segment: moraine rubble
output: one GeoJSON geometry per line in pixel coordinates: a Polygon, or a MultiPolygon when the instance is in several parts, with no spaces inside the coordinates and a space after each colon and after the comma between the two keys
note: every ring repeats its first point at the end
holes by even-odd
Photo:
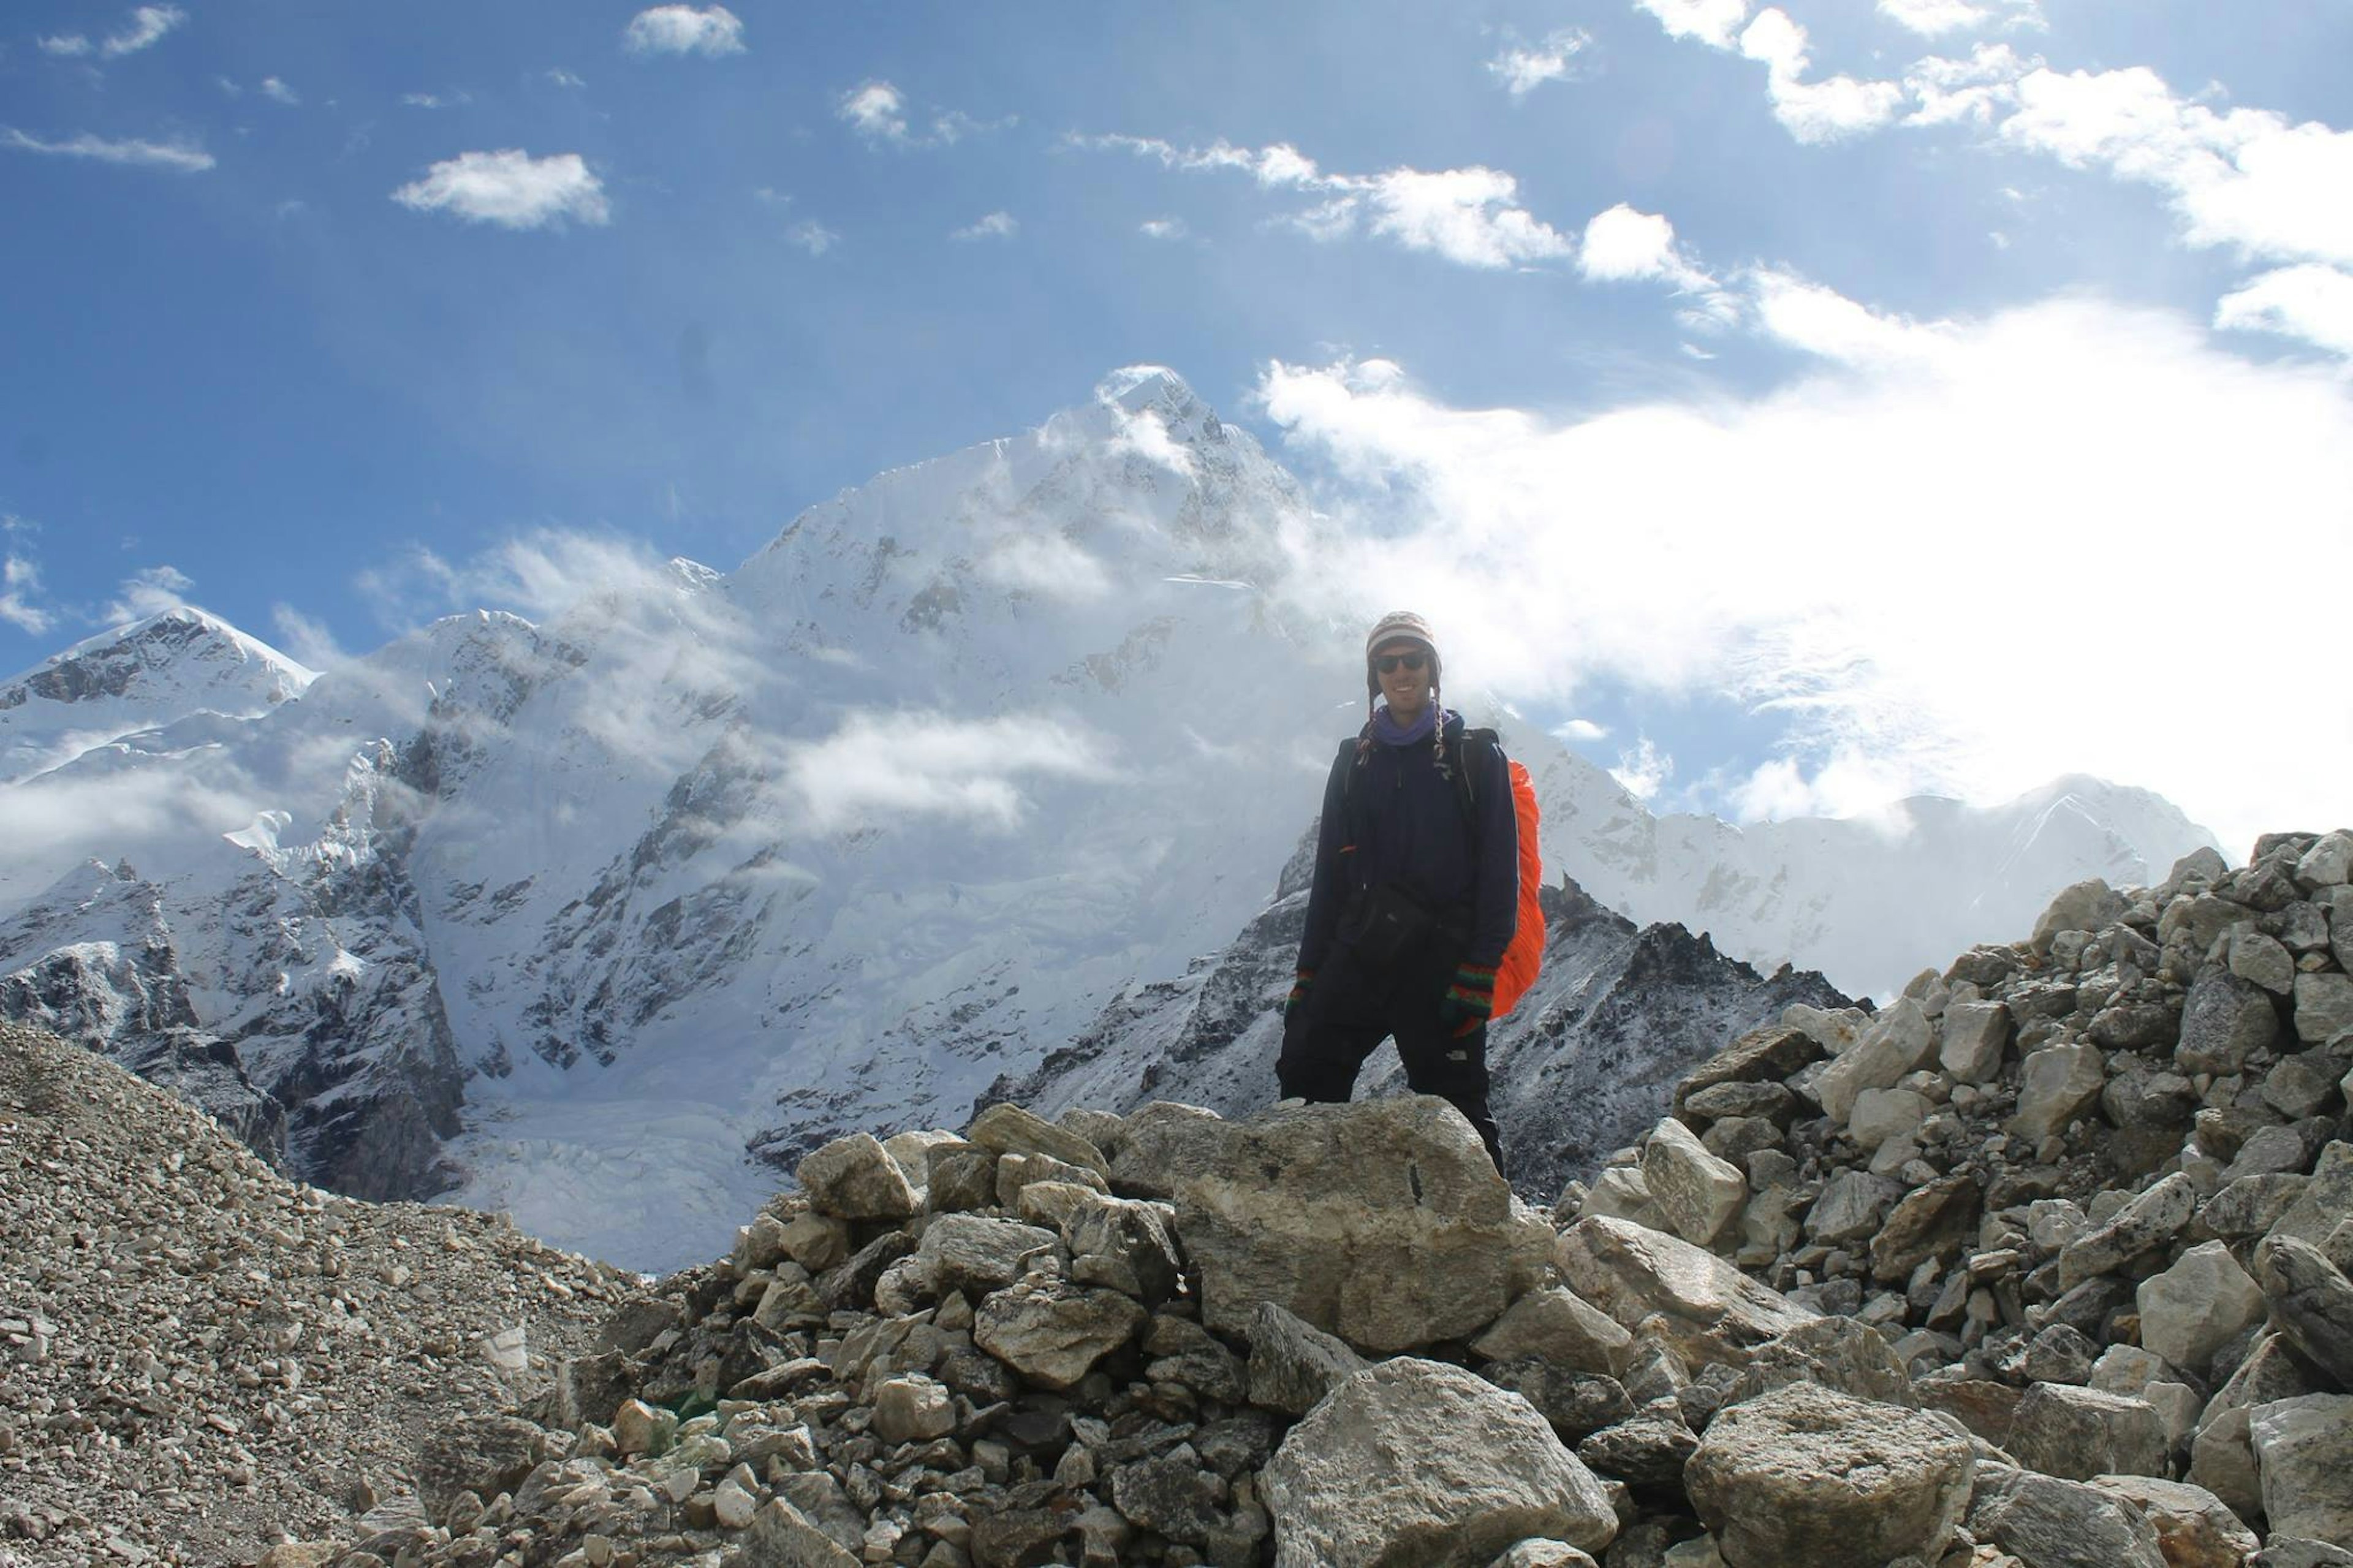
{"type": "MultiPolygon", "coordinates": [[[[260,1247],[338,1212],[355,1232],[391,1214],[499,1253],[515,1296],[488,1306],[437,1288],[411,1310],[369,1293],[362,1315],[440,1348],[375,1363],[446,1394],[444,1420],[333,1428],[266,1385],[267,1342],[187,1357],[205,1378],[261,1377],[301,1457],[244,1441],[280,1514],[230,1504],[217,1468],[179,1482],[189,1507],[262,1525],[248,1550],[272,1568],[689,1563],[717,1568],[1102,1564],[1563,1568],[2303,1568],[2353,1563],[2353,834],[2270,836],[2239,870],[2201,851],[2153,890],[2071,887],[2021,942],[1974,949],[1879,1013],[1798,1007],[1689,1072],[1657,1126],[1545,1213],[1514,1198],[1451,1109],[1417,1096],[1228,1118],[1172,1103],[1045,1120],[994,1105],[962,1131],[845,1137],[816,1151],[724,1258],[643,1289],[441,1213],[311,1199],[245,1161],[260,1247]],[[505,1381],[468,1357],[470,1335],[536,1308],[532,1275],[565,1281],[564,1309],[505,1381]],[[335,1470],[364,1441],[394,1485],[343,1500],[283,1488],[273,1466],[335,1470]]],[[[265,1325],[269,1315],[227,1305],[245,1277],[116,1237],[104,1263],[58,1218],[26,1277],[17,1218],[55,1202],[135,1204],[155,1153],[94,1174],[12,1079],[0,1163],[10,1240],[0,1300],[15,1351],[0,1456],[0,1551],[29,1563],[98,1561],[111,1530],[131,1551],[216,1562],[127,1468],[159,1451],[92,1384],[160,1281],[185,1281],[180,1324],[265,1325]]],[[[184,1140],[196,1169],[245,1160],[208,1130],[184,1140]]],[[[91,1060],[76,1094],[147,1095],[91,1060]]],[[[329,1300],[374,1289],[350,1274],[301,1288],[329,1300]]],[[[8,1063],[57,1058],[12,1039],[8,1063]]],[[[336,1363],[309,1356],[308,1394],[336,1363]]]]}

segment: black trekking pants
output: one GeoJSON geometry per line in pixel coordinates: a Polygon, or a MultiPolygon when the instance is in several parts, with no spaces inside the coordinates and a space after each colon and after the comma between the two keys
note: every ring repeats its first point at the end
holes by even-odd
{"type": "Polygon", "coordinates": [[[1452,981],[1461,949],[1451,941],[1440,940],[1401,961],[1387,973],[1366,973],[1345,943],[1335,949],[1300,1010],[1287,1024],[1276,1069],[1282,1097],[1328,1103],[1346,1103],[1364,1063],[1386,1038],[1393,1037],[1411,1090],[1443,1098],[1457,1108],[1477,1131],[1500,1173],[1504,1168],[1498,1131],[1490,1109],[1485,1023],[1457,1037],[1440,1016],[1440,1004],[1452,981]]]}

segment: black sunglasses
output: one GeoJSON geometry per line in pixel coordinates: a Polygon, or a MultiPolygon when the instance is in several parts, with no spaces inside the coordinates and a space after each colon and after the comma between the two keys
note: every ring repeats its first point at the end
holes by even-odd
{"type": "Polygon", "coordinates": [[[1427,655],[1419,649],[1398,654],[1377,656],[1372,661],[1378,673],[1385,675],[1395,672],[1401,664],[1408,671],[1418,672],[1423,669],[1427,661],[1427,655]]]}

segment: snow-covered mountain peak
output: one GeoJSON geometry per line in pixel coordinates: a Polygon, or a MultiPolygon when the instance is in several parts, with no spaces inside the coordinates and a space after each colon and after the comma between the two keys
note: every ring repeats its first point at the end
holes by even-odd
{"type": "Polygon", "coordinates": [[[237,720],[255,717],[302,694],[316,678],[315,672],[217,616],[193,606],[181,606],[90,637],[0,687],[0,780],[16,781],[45,771],[120,736],[205,713],[237,720]]]}

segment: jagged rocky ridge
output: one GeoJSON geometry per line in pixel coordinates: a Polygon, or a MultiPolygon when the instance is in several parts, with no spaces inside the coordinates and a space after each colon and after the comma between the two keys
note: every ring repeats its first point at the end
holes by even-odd
{"type": "Polygon", "coordinates": [[[2157,889],[2068,889],[2023,942],[1973,950],[1877,1017],[1804,1006],[1732,1044],[1677,1086],[1678,1113],[1547,1214],[1514,1200],[1451,1108],[1413,1096],[1228,1118],[1169,1102],[1046,1121],[1000,1103],[963,1130],[841,1138],[817,1151],[723,1258],[624,1303],[594,1354],[569,1358],[517,1405],[452,1421],[419,1446],[410,1497],[262,1558],[272,1566],[394,1563],[1018,1564],[1356,1564],[1649,1568],[2308,1568],[2353,1561],[2353,1142],[2346,1099],[2353,1044],[2353,833],[2266,837],[2247,868],[2194,856],[2157,889]]]}
{"type": "MultiPolygon", "coordinates": [[[[1818,973],[1782,967],[1769,976],[1718,952],[1710,938],[1672,922],[1642,927],[1596,902],[1567,875],[1539,890],[1547,927],[1543,973],[1512,1014],[1489,1028],[1493,1106],[1505,1146],[1507,1173],[1517,1190],[1547,1197],[1656,1121],[1677,1079],[1723,1042],[1800,1004],[1840,1008],[1852,1004],[1818,973]]],[[[1034,1072],[994,1083],[974,1108],[1010,1100],[1050,1117],[1075,1107],[1125,1113],[1155,1100],[1176,1100],[1238,1117],[1276,1100],[1282,1001],[1292,984],[1312,873],[1313,827],[1280,878],[1274,900],[1223,951],[1198,961],[1176,980],[1132,986],[1067,1047],[1049,1053],[1034,1072]]],[[[1405,1080],[1393,1047],[1384,1046],[1364,1070],[1358,1088],[1366,1095],[1398,1091],[1405,1080]]]]}

